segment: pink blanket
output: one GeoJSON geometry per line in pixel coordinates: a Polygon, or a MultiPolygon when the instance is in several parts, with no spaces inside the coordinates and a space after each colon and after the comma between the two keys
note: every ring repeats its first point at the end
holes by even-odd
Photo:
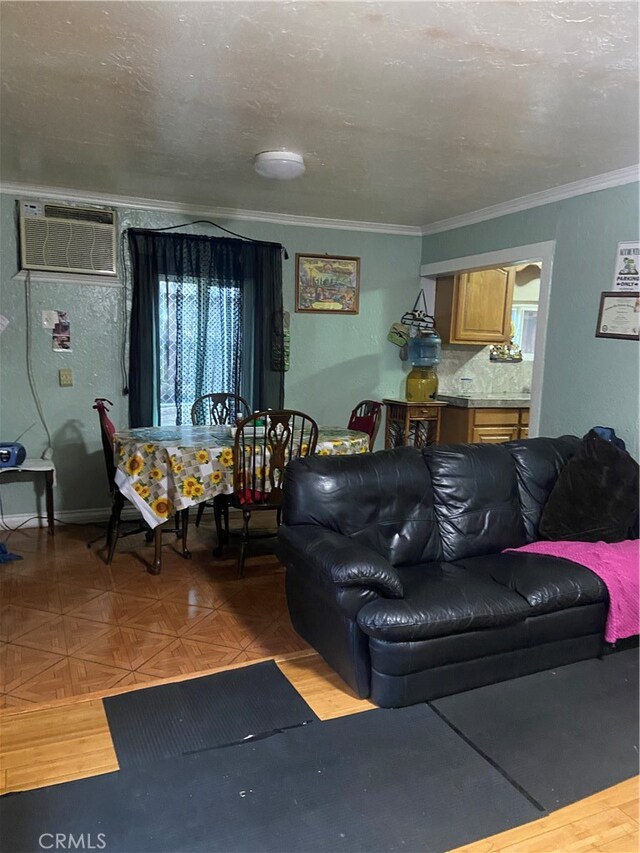
{"type": "Polygon", "coordinates": [[[617,543],[566,541],[540,541],[515,549],[509,550],[554,556],[567,559],[587,567],[600,577],[607,587],[610,599],[610,603],[605,631],[605,640],[611,644],[626,637],[634,636],[640,632],[639,584],[640,568],[640,540],[625,540],[617,543]]]}

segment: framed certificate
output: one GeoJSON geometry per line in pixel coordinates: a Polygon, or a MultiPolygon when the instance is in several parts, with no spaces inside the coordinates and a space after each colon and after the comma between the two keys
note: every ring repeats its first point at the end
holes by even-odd
{"type": "Polygon", "coordinates": [[[614,292],[602,292],[601,297],[596,333],[596,337],[632,340],[640,340],[640,292],[616,291],[614,292]]]}

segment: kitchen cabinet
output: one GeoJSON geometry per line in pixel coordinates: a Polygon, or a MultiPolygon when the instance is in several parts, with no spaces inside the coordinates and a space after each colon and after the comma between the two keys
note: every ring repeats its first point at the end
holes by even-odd
{"type": "Polygon", "coordinates": [[[435,315],[435,324],[444,344],[462,344],[482,346],[509,341],[511,333],[511,314],[516,267],[477,270],[453,276],[441,277],[436,280],[435,315]]]}
{"type": "Polygon", "coordinates": [[[529,409],[485,408],[468,408],[449,405],[442,413],[440,443],[500,443],[528,437],[529,409]]]}

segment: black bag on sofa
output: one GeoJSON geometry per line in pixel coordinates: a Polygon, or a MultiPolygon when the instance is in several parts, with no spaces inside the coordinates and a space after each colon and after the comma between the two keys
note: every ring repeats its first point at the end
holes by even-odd
{"type": "Polygon", "coordinates": [[[576,453],[563,468],[543,510],[539,527],[541,538],[552,540],[564,540],[617,542],[628,538],[638,513],[639,465],[625,450],[599,436],[595,431],[591,430],[583,439],[576,453]]]}

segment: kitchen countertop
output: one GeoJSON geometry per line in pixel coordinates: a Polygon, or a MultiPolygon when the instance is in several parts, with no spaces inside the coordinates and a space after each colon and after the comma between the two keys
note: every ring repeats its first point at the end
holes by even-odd
{"type": "Polygon", "coordinates": [[[509,393],[502,394],[480,394],[468,397],[458,395],[438,394],[438,400],[445,402],[449,405],[465,408],[529,408],[530,404],[530,396],[521,394],[509,393]]]}

